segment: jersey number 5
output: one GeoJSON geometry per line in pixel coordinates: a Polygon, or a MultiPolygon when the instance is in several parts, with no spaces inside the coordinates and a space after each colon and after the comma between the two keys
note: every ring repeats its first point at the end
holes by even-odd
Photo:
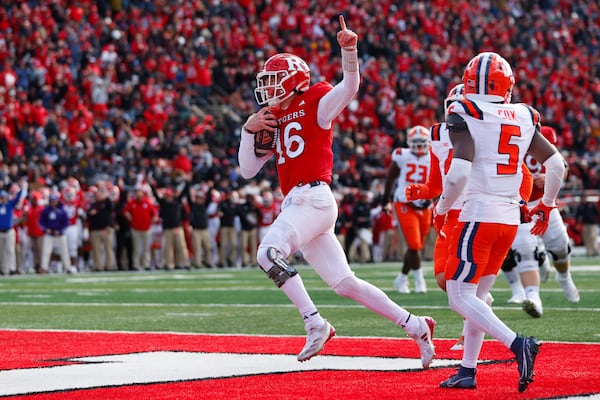
{"type": "Polygon", "coordinates": [[[513,175],[517,173],[518,168],[519,148],[517,144],[509,143],[514,136],[520,137],[521,135],[520,129],[518,126],[508,125],[502,125],[500,135],[498,149],[499,154],[508,155],[508,164],[497,164],[497,175],[513,175]]]}

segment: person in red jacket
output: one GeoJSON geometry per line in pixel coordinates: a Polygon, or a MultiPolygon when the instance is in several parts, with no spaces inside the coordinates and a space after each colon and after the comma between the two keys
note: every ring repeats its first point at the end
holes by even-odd
{"type": "Polygon", "coordinates": [[[42,194],[39,192],[33,192],[23,212],[23,220],[27,234],[29,237],[29,244],[33,258],[33,266],[37,274],[46,273],[47,271],[41,269],[42,255],[42,243],[44,239],[44,231],[40,225],[39,221],[41,212],[44,208],[44,203],[42,200],[42,194]]]}
{"type": "Polygon", "coordinates": [[[158,214],[155,206],[141,185],[135,189],[135,197],[129,200],[126,204],[123,210],[124,217],[130,221],[133,246],[133,268],[137,270],[141,268],[150,269],[151,241],[151,229],[152,223],[158,214]]]}

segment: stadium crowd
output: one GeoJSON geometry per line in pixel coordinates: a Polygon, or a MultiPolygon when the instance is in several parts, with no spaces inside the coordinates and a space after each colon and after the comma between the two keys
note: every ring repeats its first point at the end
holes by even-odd
{"type": "MultiPolygon", "coordinates": [[[[570,175],[562,190],[569,194],[600,188],[600,8],[597,2],[556,0],[471,2],[465,1],[367,1],[354,4],[348,1],[152,1],[140,0],[84,1],[0,1],[0,6],[0,186],[13,200],[26,181],[28,188],[12,224],[19,229],[15,243],[27,243],[27,210],[34,201],[48,202],[51,195],[76,190],[80,205],[80,243],[101,243],[91,240],[90,213],[94,202],[112,198],[113,218],[102,229],[115,229],[115,249],[120,251],[132,224],[121,211],[138,190],[158,209],[150,221],[156,232],[177,231],[170,242],[178,252],[193,250],[194,202],[204,203],[213,257],[200,260],[187,253],[153,262],[157,268],[235,264],[224,247],[232,248],[222,228],[231,228],[240,233],[260,223],[235,219],[245,204],[261,207],[277,203],[279,195],[274,166],[264,169],[255,181],[246,182],[239,176],[236,153],[242,123],[257,107],[252,93],[256,74],[265,58],[282,51],[294,52],[309,63],[313,80],[337,81],[341,75],[336,35],[339,10],[347,10],[347,24],[358,31],[362,81],[359,95],[338,120],[334,145],[335,160],[333,186],[340,202],[340,235],[352,226],[352,207],[356,199],[365,199],[376,208],[393,147],[405,146],[405,134],[412,125],[429,126],[443,118],[442,101],[450,88],[459,82],[463,66],[478,51],[495,50],[512,64],[517,79],[512,101],[529,103],[540,111],[543,123],[554,127],[559,135],[559,148],[569,164],[570,175]],[[174,227],[165,220],[165,197],[174,197],[185,206],[174,227]],[[187,239],[187,246],[181,246],[181,235],[187,239]]],[[[86,267],[95,270],[121,268],[149,268],[148,260],[120,262],[116,256],[115,261],[86,267]]],[[[376,229],[389,230],[386,216],[372,221],[376,229]]],[[[237,258],[237,264],[254,264],[251,253],[237,258]]],[[[16,266],[2,272],[33,270],[16,266]]],[[[156,238],[154,247],[165,250],[156,238]]],[[[345,242],[350,254],[352,240],[345,242]]]]}

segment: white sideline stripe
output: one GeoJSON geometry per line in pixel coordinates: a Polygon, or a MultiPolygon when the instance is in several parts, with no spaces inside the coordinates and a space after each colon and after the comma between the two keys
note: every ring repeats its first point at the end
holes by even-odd
{"type": "MultiPolygon", "coordinates": [[[[61,333],[92,333],[113,334],[136,335],[140,334],[157,335],[194,336],[201,336],[242,337],[267,337],[282,338],[306,337],[303,335],[281,334],[256,334],[234,333],[216,333],[194,332],[160,331],[115,331],[111,330],[69,329],[33,328],[0,328],[0,331],[23,332],[38,332],[61,333]]],[[[377,339],[389,341],[411,341],[410,337],[378,336],[354,336],[340,335],[336,334],[335,338],[356,339],[377,339]]],[[[544,340],[544,343],[565,344],[580,344],[600,346],[600,342],[589,342],[585,341],[579,342],[571,342],[544,340]]],[[[449,338],[439,337],[440,340],[455,340],[455,337],[449,338]]],[[[492,342],[496,339],[490,339],[486,338],[483,342],[492,342]]]]}
{"type": "MultiPolygon", "coordinates": [[[[113,292],[121,292],[125,291],[139,293],[170,292],[229,292],[233,290],[244,291],[258,291],[263,292],[267,291],[280,292],[282,291],[275,286],[266,288],[260,287],[234,286],[210,288],[195,287],[185,288],[152,288],[148,289],[134,288],[130,289],[122,288],[82,289],[20,289],[0,289],[0,293],[19,293],[19,297],[36,297],[45,298],[54,293],[75,293],[83,296],[102,295],[107,295],[113,292]]],[[[562,289],[558,288],[549,288],[545,287],[543,282],[541,289],[545,292],[550,292],[563,293],[562,289]]],[[[316,287],[309,290],[312,291],[332,292],[332,289],[328,287],[316,287]]],[[[511,288],[493,288],[491,293],[500,292],[511,292],[511,288]]],[[[597,289],[578,289],[581,294],[587,292],[594,293],[598,291],[597,289]]],[[[379,286],[382,290],[397,293],[393,287],[385,287],[379,286]]],[[[426,279],[426,281],[433,283],[433,279],[426,279]]]]}
{"type": "MultiPolygon", "coordinates": [[[[0,302],[0,305],[25,306],[46,306],[83,307],[87,306],[98,307],[199,307],[224,308],[236,307],[237,308],[263,308],[267,307],[274,308],[295,308],[294,304],[266,304],[258,303],[250,304],[246,303],[242,304],[202,303],[193,304],[187,303],[172,304],[158,303],[87,303],[65,302],[0,302]]],[[[566,311],[577,311],[600,312],[600,308],[558,307],[544,307],[545,310],[566,311]]],[[[361,304],[350,305],[343,305],[333,304],[331,305],[319,305],[319,308],[346,309],[365,309],[361,304]]],[[[447,310],[449,306],[419,305],[411,305],[410,309],[438,309],[447,310]]],[[[514,306],[492,306],[496,310],[520,310],[520,307],[514,306]]]]}

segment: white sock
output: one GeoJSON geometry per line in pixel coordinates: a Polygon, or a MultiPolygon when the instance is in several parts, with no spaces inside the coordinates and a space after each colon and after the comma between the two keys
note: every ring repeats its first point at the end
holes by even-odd
{"type": "Polygon", "coordinates": [[[518,272],[514,269],[508,272],[504,271],[503,272],[506,280],[510,286],[512,293],[512,297],[525,297],[525,294],[518,272]]]}
{"type": "Polygon", "coordinates": [[[307,328],[322,325],[324,322],[317,309],[306,290],[300,275],[295,275],[287,280],[282,286],[281,289],[294,304],[300,313],[307,328]]]}
{"type": "Polygon", "coordinates": [[[419,269],[413,270],[413,274],[415,281],[424,279],[423,271],[420,267],[419,269]]]}
{"type": "Polygon", "coordinates": [[[556,273],[557,275],[557,279],[564,281],[565,281],[571,278],[571,275],[569,270],[565,271],[567,272],[561,272],[557,271],[556,273]]]}
{"type": "Polygon", "coordinates": [[[532,299],[539,300],[540,300],[539,293],[539,287],[537,286],[529,286],[525,288],[526,298],[532,300],[532,299]]]}

